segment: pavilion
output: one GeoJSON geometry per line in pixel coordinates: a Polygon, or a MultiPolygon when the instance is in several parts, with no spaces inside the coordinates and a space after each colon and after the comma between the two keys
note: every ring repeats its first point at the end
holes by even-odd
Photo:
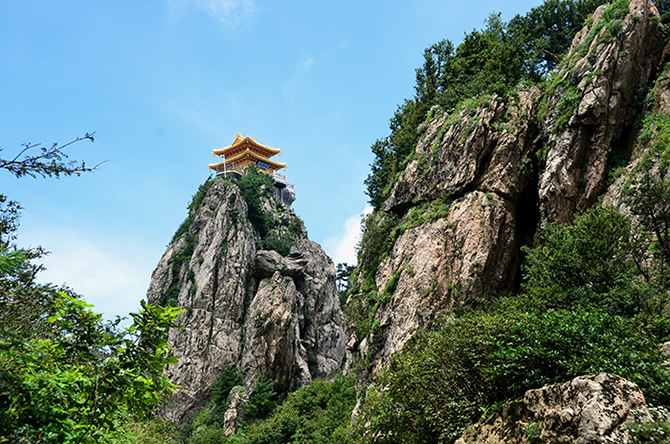
{"type": "Polygon", "coordinates": [[[223,161],[210,164],[208,168],[216,171],[218,175],[226,176],[230,174],[240,177],[245,174],[249,166],[254,166],[260,171],[273,177],[277,197],[289,206],[294,201],[296,196],[294,184],[289,184],[285,174],[281,174],[276,171],[286,168],[286,164],[270,160],[270,158],[283,152],[279,149],[266,146],[259,143],[253,138],[243,137],[239,132],[233,144],[227,147],[213,150],[211,154],[221,156],[223,161]]]}

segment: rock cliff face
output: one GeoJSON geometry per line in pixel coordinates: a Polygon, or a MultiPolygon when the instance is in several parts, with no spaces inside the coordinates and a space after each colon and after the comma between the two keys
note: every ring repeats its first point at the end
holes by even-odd
{"type": "Polygon", "coordinates": [[[522,399],[509,402],[503,405],[499,411],[483,422],[470,426],[463,435],[455,444],[504,444],[508,443],[521,444],[540,442],[545,443],[564,443],[585,444],[608,443],[626,443],[630,438],[626,425],[634,420],[633,411],[646,408],[644,396],[636,385],[618,376],[601,374],[597,376],[578,377],[568,382],[527,391],[522,399]]]}
{"type": "Polygon", "coordinates": [[[168,418],[179,421],[206,405],[212,387],[223,372],[235,368],[241,371],[244,390],[234,390],[230,411],[226,413],[226,422],[232,432],[239,420],[245,403],[260,377],[275,380],[274,389],[281,395],[318,377],[326,377],[341,367],[345,352],[345,339],[333,264],[320,247],[308,239],[301,222],[291,210],[267,192],[260,193],[259,204],[251,210],[236,184],[226,180],[214,179],[197,207],[192,204],[191,213],[181,236],[170,245],[153,273],[147,296],[150,303],[172,303],[186,308],[179,318],[184,329],[170,329],[168,341],[180,363],[169,369],[168,377],[180,387],[163,410],[168,418]],[[274,227],[262,239],[249,218],[269,217],[274,227]],[[267,239],[293,246],[285,258],[276,251],[261,248],[270,244],[267,239]]]}
{"type": "MultiPolygon", "coordinates": [[[[639,158],[646,147],[636,144],[637,130],[649,83],[658,74],[664,39],[659,27],[658,12],[650,0],[633,0],[601,6],[586,27],[575,37],[567,58],[549,78],[544,88],[523,87],[506,97],[486,96],[473,100],[449,115],[438,109],[432,110],[413,157],[394,184],[381,210],[369,216],[367,233],[362,245],[361,261],[348,304],[350,325],[348,348],[349,355],[373,373],[388,365],[391,355],[403,345],[415,329],[429,327],[434,320],[458,308],[511,293],[519,283],[521,247],[530,244],[538,228],[552,222],[569,222],[576,211],[592,206],[602,195],[622,196],[607,190],[607,181],[615,160],[639,158]],[[386,242],[372,242],[375,233],[386,242]]],[[[660,86],[656,101],[667,101],[667,91],[660,86]]]]}

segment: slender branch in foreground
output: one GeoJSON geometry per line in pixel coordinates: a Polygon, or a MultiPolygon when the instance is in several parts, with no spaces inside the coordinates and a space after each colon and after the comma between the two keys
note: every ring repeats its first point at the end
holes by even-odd
{"type": "Polygon", "coordinates": [[[69,176],[73,174],[79,175],[83,172],[89,172],[97,169],[104,161],[92,167],[87,167],[84,161],[69,161],[65,149],[76,143],[85,140],[95,141],[95,132],[84,135],[62,145],[55,143],[48,147],[44,147],[40,144],[26,143],[22,144],[23,148],[13,159],[6,159],[0,158],[0,169],[5,169],[17,177],[28,176],[35,177],[39,176],[44,177],[52,177],[69,176]],[[37,149],[39,152],[33,154],[37,149]]]}

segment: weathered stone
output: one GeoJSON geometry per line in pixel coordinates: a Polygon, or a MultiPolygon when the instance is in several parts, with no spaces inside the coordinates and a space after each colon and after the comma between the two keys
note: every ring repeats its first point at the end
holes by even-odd
{"type": "Polygon", "coordinates": [[[430,326],[435,319],[451,312],[453,308],[480,298],[494,298],[506,294],[512,284],[518,264],[514,206],[507,200],[495,194],[476,191],[468,194],[452,203],[448,217],[406,230],[397,240],[388,257],[380,264],[376,279],[378,293],[382,293],[396,274],[397,284],[390,302],[377,310],[375,321],[379,326],[370,334],[368,354],[374,372],[387,366],[392,354],[406,342],[416,329],[430,326]]]}
{"type": "Polygon", "coordinates": [[[543,120],[543,128],[548,150],[544,169],[541,175],[539,193],[542,210],[542,223],[570,221],[575,211],[592,205],[604,190],[608,162],[614,145],[623,141],[634,124],[636,100],[643,92],[661,54],[664,37],[658,27],[658,11],[650,0],[630,0],[628,13],[621,23],[622,30],[618,33],[613,23],[605,23],[595,37],[592,32],[603,19],[603,12],[609,5],[601,6],[594,15],[594,26],[581,31],[575,38],[564,68],[554,75],[555,83],[561,82],[553,96],[546,97],[546,108],[550,111],[543,120]],[[565,97],[571,90],[581,98],[572,111],[565,101],[565,97]],[[560,121],[568,122],[562,127],[560,121]]]}
{"type": "Polygon", "coordinates": [[[634,419],[632,410],[646,408],[644,396],[635,384],[618,376],[604,374],[578,377],[569,382],[549,386],[527,392],[522,399],[511,401],[503,405],[501,409],[483,422],[470,426],[455,444],[522,444],[540,442],[548,444],[568,443],[575,444],[628,443],[629,433],[626,425],[634,419]]]}
{"type": "Polygon", "coordinates": [[[481,108],[463,109],[456,118],[441,113],[431,122],[417,144],[415,159],[410,162],[397,181],[384,205],[385,210],[398,212],[418,201],[427,201],[444,196],[459,197],[475,189],[492,192],[515,199],[532,178],[531,159],[537,143],[538,128],[533,117],[537,112],[540,91],[535,87],[504,98],[492,95],[481,108]]]}
{"type": "MultiPolygon", "coordinates": [[[[178,290],[178,304],[186,309],[179,317],[184,329],[170,329],[168,341],[179,364],[168,368],[167,375],[179,387],[162,411],[168,418],[179,421],[202,408],[207,402],[210,390],[224,369],[234,366],[241,369],[246,392],[250,394],[260,376],[276,381],[275,389],[281,396],[316,377],[325,377],[340,369],[345,355],[345,337],[339,299],[335,284],[335,267],[319,246],[308,240],[305,230],[291,234],[297,239],[288,257],[284,258],[276,252],[259,249],[260,241],[247,217],[247,205],[236,186],[218,180],[210,188],[189,229],[192,248],[184,237],[170,245],[154,272],[147,296],[148,300],[154,303],[164,298],[170,288],[178,290]]],[[[276,218],[280,226],[287,227],[295,214],[272,197],[263,200],[265,210],[276,218]]]]}
{"type": "Polygon", "coordinates": [[[236,386],[230,391],[227,401],[228,407],[224,415],[223,432],[223,436],[231,436],[235,434],[238,429],[242,426],[247,405],[249,401],[249,398],[246,391],[243,386],[236,386]]]}

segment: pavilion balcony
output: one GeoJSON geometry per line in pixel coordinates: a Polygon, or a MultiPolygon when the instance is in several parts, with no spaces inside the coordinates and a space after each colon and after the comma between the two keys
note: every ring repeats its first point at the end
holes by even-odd
{"type": "MultiPolygon", "coordinates": [[[[241,166],[233,163],[224,166],[223,164],[217,165],[216,168],[217,175],[225,175],[232,174],[240,177],[247,173],[246,172],[248,164],[241,166]]],[[[276,187],[281,188],[287,188],[295,193],[295,184],[292,184],[287,181],[287,175],[279,173],[275,171],[273,172],[263,168],[259,168],[259,170],[273,177],[274,182],[276,187]]]]}

